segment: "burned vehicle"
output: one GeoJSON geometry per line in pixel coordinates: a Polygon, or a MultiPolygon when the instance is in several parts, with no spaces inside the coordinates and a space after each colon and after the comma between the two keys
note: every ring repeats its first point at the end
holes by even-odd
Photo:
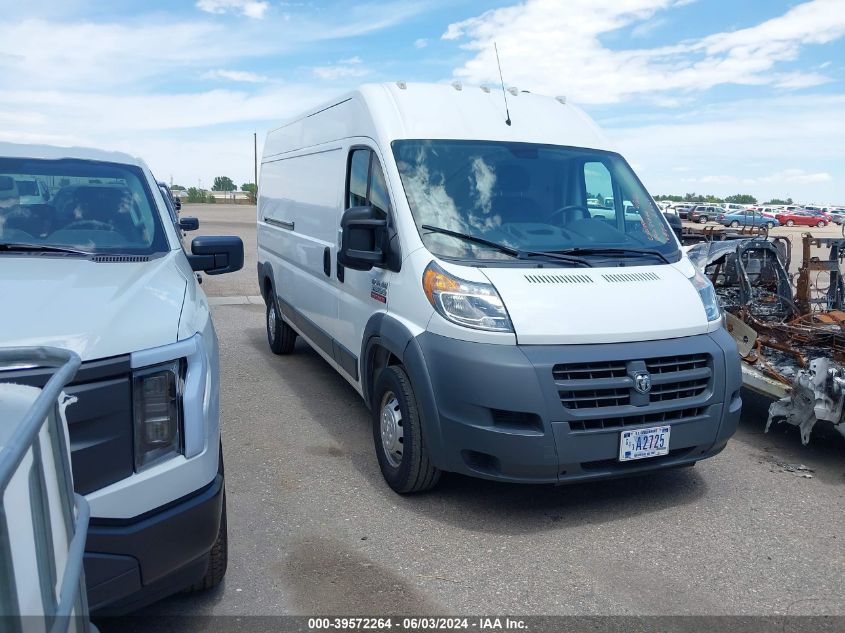
{"type": "Polygon", "coordinates": [[[802,236],[802,258],[797,273],[790,275],[792,248],[788,238],[767,236],[764,232],[757,236],[727,235],[719,241],[712,240],[691,246],[688,255],[693,264],[711,280],[726,316],[726,327],[736,341],[742,359],[743,386],[775,400],[770,407],[766,430],[774,423],[785,422],[799,427],[803,444],[809,443],[812,430],[819,421],[828,423],[845,437],[845,288],[840,267],[845,251],[845,239],[816,238],[808,234],[802,236]],[[812,255],[820,249],[827,252],[827,258],[812,255]]]}

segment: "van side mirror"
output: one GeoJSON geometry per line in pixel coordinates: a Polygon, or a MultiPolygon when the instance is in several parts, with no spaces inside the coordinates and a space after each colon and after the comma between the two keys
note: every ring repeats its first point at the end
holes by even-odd
{"type": "Polygon", "coordinates": [[[244,250],[241,238],[234,236],[201,236],[193,239],[191,243],[191,253],[188,257],[192,270],[197,271],[203,271],[210,275],[223,274],[239,270],[243,267],[244,259],[244,250]]]}
{"type": "Polygon", "coordinates": [[[199,220],[194,217],[184,217],[179,219],[179,228],[184,231],[191,231],[198,230],[199,226],[199,220]]]}
{"type": "Polygon", "coordinates": [[[371,206],[349,208],[343,215],[341,219],[341,247],[337,256],[337,262],[347,268],[363,271],[371,270],[375,266],[382,266],[386,262],[389,248],[389,240],[387,228],[387,218],[383,211],[371,206]]]}

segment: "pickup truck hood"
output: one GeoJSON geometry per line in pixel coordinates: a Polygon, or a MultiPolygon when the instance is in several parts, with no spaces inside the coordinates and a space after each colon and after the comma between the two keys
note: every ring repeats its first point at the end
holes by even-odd
{"type": "Polygon", "coordinates": [[[174,265],[172,253],[146,262],[130,263],[99,263],[80,258],[2,254],[0,258],[0,294],[2,305],[0,312],[0,346],[54,346],[70,349],[79,354],[83,361],[114,356],[171,343],[176,340],[187,281],[174,265]]]}
{"type": "Polygon", "coordinates": [[[550,267],[541,269],[507,268],[486,268],[480,269],[497,289],[510,316],[519,344],[567,344],[612,343],[665,339],[707,333],[708,324],[704,308],[698,293],[684,274],[673,265],[564,269],[550,267]]]}

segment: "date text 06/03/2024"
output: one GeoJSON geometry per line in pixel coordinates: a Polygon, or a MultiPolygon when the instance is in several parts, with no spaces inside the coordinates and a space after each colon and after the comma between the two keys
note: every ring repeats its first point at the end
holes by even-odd
{"type": "Polygon", "coordinates": [[[401,618],[381,617],[342,617],[324,618],[308,618],[308,630],[390,630],[394,628],[405,631],[428,631],[469,630],[481,632],[503,630],[527,630],[527,626],[524,620],[505,617],[477,617],[473,618],[459,617],[405,617],[401,618]]]}

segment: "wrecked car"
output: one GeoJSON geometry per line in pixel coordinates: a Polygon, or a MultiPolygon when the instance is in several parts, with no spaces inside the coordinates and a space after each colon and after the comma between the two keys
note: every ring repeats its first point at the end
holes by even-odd
{"type": "Polygon", "coordinates": [[[819,421],[830,424],[845,437],[845,310],[845,286],[839,266],[845,249],[845,239],[816,238],[806,233],[802,238],[803,254],[798,273],[790,276],[791,244],[787,238],[762,235],[748,238],[712,240],[689,247],[688,256],[695,266],[712,282],[720,304],[725,312],[727,329],[735,339],[742,360],[743,386],[775,400],[770,407],[766,431],[775,423],[785,422],[799,427],[803,444],[809,443],[812,430],[819,421]],[[812,255],[814,248],[830,249],[826,260],[812,255]]]}

